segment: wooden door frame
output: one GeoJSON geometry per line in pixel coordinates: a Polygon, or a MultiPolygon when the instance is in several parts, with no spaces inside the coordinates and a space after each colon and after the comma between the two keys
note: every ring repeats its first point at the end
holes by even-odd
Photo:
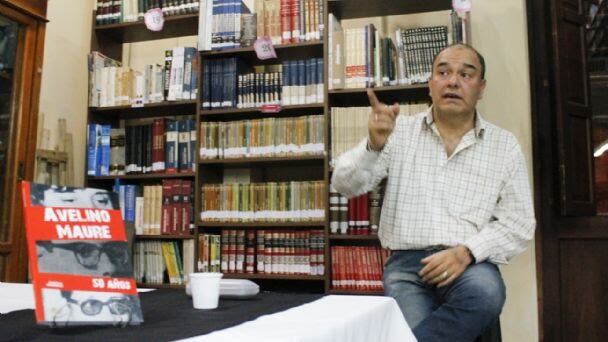
{"type": "Polygon", "coordinates": [[[589,216],[571,217],[563,216],[560,212],[560,193],[559,164],[556,144],[558,132],[556,112],[557,102],[555,86],[556,82],[553,75],[556,65],[553,56],[555,49],[553,38],[552,20],[557,20],[551,16],[552,7],[557,0],[526,0],[531,93],[532,135],[534,187],[534,200],[537,220],[536,241],[536,255],[539,325],[539,339],[547,341],[560,341],[566,332],[564,325],[571,318],[565,308],[565,296],[562,282],[564,275],[560,266],[563,244],[577,240],[598,239],[608,239],[607,216],[589,216]]]}
{"type": "Polygon", "coordinates": [[[15,88],[15,95],[11,105],[13,113],[17,113],[11,124],[11,137],[19,137],[11,142],[6,165],[1,167],[6,167],[7,192],[12,196],[4,200],[12,204],[8,219],[9,232],[7,242],[0,242],[0,254],[8,253],[4,277],[7,282],[25,282],[27,278],[27,251],[21,205],[19,179],[32,180],[34,172],[38,112],[44,44],[45,28],[45,21],[40,19],[39,14],[29,15],[19,10],[9,3],[0,3],[0,14],[26,27],[19,35],[25,35],[17,55],[22,64],[19,68],[14,80],[15,88]]]}

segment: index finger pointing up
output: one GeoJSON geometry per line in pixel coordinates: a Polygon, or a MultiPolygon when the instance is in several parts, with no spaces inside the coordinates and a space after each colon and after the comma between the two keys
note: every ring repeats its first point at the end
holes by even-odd
{"type": "Polygon", "coordinates": [[[367,88],[367,93],[371,107],[375,110],[376,110],[379,108],[381,104],[376,96],[374,92],[371,88],[367,88]]]}

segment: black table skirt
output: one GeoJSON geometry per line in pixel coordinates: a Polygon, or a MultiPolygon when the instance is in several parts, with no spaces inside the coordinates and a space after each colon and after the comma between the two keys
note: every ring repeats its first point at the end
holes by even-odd
{"type": "Polygon", "coordinates": [[[180,339],[205,334],[213,331],[227,328],[256,318],[262,315],[276,313],[321,298],[320,294],[301,294],[274,292],[262,292],[253,298],[244,300],[221,299],[218,308],[213,310],[193,310],[191,298],[186,296],[183,290],[161,289],[152,292],[140,293],[140,298],[145,322],[137,326],[118,327],[106,326],[81,326],[54,328],[35,324],[34,310],[21,310],[0,316],[0,341],[27,341],[34,340],[47,341],[94,340],[113,341],[118,340],[141,341],[160,341],[180,339]]]}

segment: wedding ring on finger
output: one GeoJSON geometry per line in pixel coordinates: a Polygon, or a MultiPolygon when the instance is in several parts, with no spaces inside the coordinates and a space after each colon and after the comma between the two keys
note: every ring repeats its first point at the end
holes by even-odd
{"type": "Polygon", "coordinates": [[[445,271],[442,273],[442,277],[441,275],[442,279],[446,280],[444,279],[446,279],[450,276],[449,275],[447,271],[445,271]]]}

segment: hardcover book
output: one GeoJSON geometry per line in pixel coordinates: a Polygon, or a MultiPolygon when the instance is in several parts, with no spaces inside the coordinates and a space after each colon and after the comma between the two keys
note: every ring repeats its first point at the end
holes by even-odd
{"type": "Polygon", "coordinates": [[[26,182],[22,182],[21,186],[30,266],[35,299],[35,317],[39,324],[59,326],[94,324],[99,325],[125,325],[142,323],[143,319],[132,268],[124,225],[118,205],[118,194],[101,189],[60,187],[26,182]]]}

